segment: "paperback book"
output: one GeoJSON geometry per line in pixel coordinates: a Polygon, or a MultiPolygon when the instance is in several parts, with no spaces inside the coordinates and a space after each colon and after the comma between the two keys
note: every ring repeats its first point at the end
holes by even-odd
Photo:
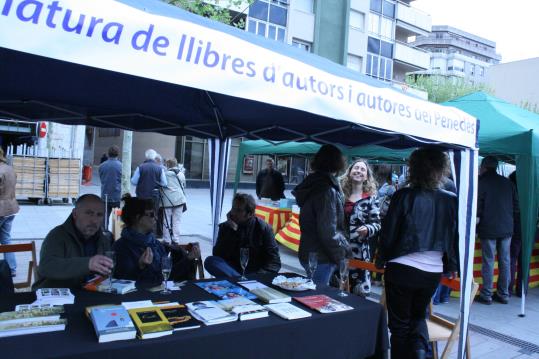
{"type": "Polygon", "coordinates": [[[246,298],[242,297],[235,297],[237,298],[225,299],[216,302],[226,311],[238,315],[240,321],[255,319],[266,317],[268,317],[268,310],[262,306],[246,298]]]}
{"type": "Polygon", "coordinates": [[[59,317],[63,312],[63,306],[51,306],[44,308],[37,308],[0,313],[0,337],[30,334],[63,330],[65,329],[66,320],[59,317]]]}
{"type": "Polygon", "coordinates": [[[122,279],[112,279],[112,285],[111,287],[109,278],[100,276],[96,276],[84,285],[84,289],[91,291],[105,292],[109,293],[112,288],[112,293],[117,294],[125,294],[136,290],[135,281],[128,280],[122,279]]]}
{"type": "Polygon", "coordinates": [[[252,281],[247,281],[239,282],[237,283],[249,290],[252,294],[256,295],[259,299],[268,304],[279,303],[291,302],[291,297],[259,282],[254,280],[252,281]]]}
{"type": "Polygon", "coordinates": [[[173,329],[169,322],[161,310],[157,307],[148,307],[144,308],[138,308],[127,310],[137,328],[138,337],[142,339],[149,339],[172,334],[173,329]]]}
{"type": "Polygon", "coordinates": [[[37,305],[46,304],[54,305],[73,304],[75,299],[74,295],[71,293],[70,289],[66,288],[43,288],[36,290],[37,300],[33,304],[37,305]]]}
{"type": "Polygon", "coordinates": [[[311,313],[299,308],[295,306],[290,303],[277,303],[273,304],[268,304],[263,306],[273,313],[285,319],[290,320],[298,319],[302,318],[311,317],[312,315],[311,313]]]}
{"type": "Polygon", "coordinates": [[[126,309],[120,305],[106,307],[104,306],[93,308],[90,313],[90,317],[96,333],[99,343],[111,342],[112,341],[134,339],[137,333],[136,329],[126,309]]]}
{"type": "Polygon", "coordinates": [[[321,313],[331,313],[345,311],[349,310],[353,310],[354,308],[338,301],[329,297],[325,295],[311,295],[313,296],[298,297],[294,297],[295,300],[303,304],[308,307],[321,313]]]}
{"type": "Polygon", "coordinates": [[[172,327],[174,331],[186,330],[191,329],[200,328],[200,322],[191,315],[184,304],[164,304],[159,306],[159,308],[163,313],[172,327]]]}
{"type": "Polygon", "coordinates": [[[187,303],[186,305],[190,313],[198,320],[202,322],[206,325],[211,325],[224,323],[229,322],[236,321],[238,317],[236,313],[230,313],[224,310],[217,302],[213,301],[198,301],[196,302],[187,303]]]}
{"type": "Polygon", "coordinates": [[[226,280],[222,280],[220,281],[199,282],[195,283],[195,284],[209,293],[213,294],[222,299],[228,299],[240,296],[242,296],[248,299],[257,299],[256,295],[250,293],[246,290],[226,280]]]}

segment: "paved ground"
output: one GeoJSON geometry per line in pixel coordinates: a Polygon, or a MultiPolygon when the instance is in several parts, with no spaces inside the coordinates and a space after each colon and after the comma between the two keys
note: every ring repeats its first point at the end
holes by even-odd
{"type": "MultiPolygon", "coordinates": [[[[495,304],[488,306],[477,303],[473,304],[471,314],[471,330],[472,358],[539,358],[539,288],[531,289],[527,298],[526,317],[522,318],[518,317],[520,310],[520,298],[512,298],[508,305],[495,304]]],[[[27,204],[23,204],[13,224],[12,234],[14,241],[20,242],[34,239],[38,249],[38,254],[43,239],[49,230],[65,221],[73,206],[59,203],[50,206],[46,205],[39,206],[27,204]]],[[[205,189],[187,189],[188,201],[188,209],[182,223],[184,242],[199,241],[204,256],[210,255],[212,246],[211,237],[212,231],[209,198],[209,191],[205,189]]],[[[303,272],[295,253],[281,246],[281,256],[283,264],[283,271],[295,271],[299,273],[303,272]]],[[[457,298],[452,298],[449,304],[441,305],[434,307],[436,312],[450,318],[456,318],[458,313],[458,302],[457,298]]],[[[16,282],[24,279],[27,271],[26,264],[29,259],[29,255],[17,254],[19,266],[16,282]]],[[[223,211],[223,216],[229,210],[232,194],[231,190],[226,192],[225,199],[225,207],[223,211]]],[[[99,193],[99,186],[82,186],[82,193],[99,193]]]]}

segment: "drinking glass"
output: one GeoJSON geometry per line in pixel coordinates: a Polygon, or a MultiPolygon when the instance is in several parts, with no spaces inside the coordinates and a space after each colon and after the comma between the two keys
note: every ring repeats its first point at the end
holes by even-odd
{"type": "Polygon", "coordinates": [[[318,259],[317,252],[309,252],[308,257],[308,278],[312,283],[314,275],[317,267],[318,259]]]}
{"type": "Polygon", "coordinates": [[[247,278],[245,276],[245,270],[247,267],[249,260],[249,248],[240,248],[240,262],[242,269],[242,276],[239,278],[242,280],[247,280],[247,278]]]}
{"type": "Polygon", "coordinates": [[[163,277],[163,282],[164,289],[159,293],[166,295],[171,294],[171,292],[168,288],[167,283],[172,267],[171,258],[168,256],[164,256],[161,260],[161,269],[163,277]]]}
{"type": "Polygon", "coordinates": [[[113,265],[110,271],[109,278],[109,287],[108,292],[111,293],[113,292],[112,284],[113,280],[113,274],[115,266],[115,252],[113,251],[105,251],[104,255],[110,259],[112,260],[113,265]]]}
{"type": "Polygon", "coordinates": [[[340,290],[337,296],[344,297],[348,296],[348,295],[344,290],[345,285],[348,279],[349,271],[348,264],[348,260],[344,259],[339,262],[340,286],[340,290]]]}

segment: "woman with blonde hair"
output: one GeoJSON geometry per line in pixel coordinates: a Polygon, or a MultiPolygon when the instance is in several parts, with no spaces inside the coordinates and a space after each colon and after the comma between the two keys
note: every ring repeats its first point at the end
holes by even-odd
{"type": "MultiPolygon", "coordinates": [[[[377,196],[377,184],[372,171],[366,160],[362,159],[356,159],[348,168],[341,180],[341,184],[345,199],[345,216],[348,227],[348,237],[351,245],[354,258],[364,261],[371,261],[372,254],[371,247],[374,243],[370,243],[375,240],[380,229],[380,225],[379,206],[377,196]]],[[[350,279],[354,293],[365,296],[370,294],[371,287],[370,274],[368,271],[363,271],[359,270],[350,273],[350,279]]]]}

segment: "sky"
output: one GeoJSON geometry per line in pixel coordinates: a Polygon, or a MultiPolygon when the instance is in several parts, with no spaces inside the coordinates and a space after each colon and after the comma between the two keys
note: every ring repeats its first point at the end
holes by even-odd
{"type": "Polygon", "coordinates": [[[496,42],[496,52],[502,55],[502,63],[537,57],[539,57],[539,0],[513,0],[509,1],[497,0],[415,0],[411,5],[431,15],[433,25],[448,25],[496,42]]]}

